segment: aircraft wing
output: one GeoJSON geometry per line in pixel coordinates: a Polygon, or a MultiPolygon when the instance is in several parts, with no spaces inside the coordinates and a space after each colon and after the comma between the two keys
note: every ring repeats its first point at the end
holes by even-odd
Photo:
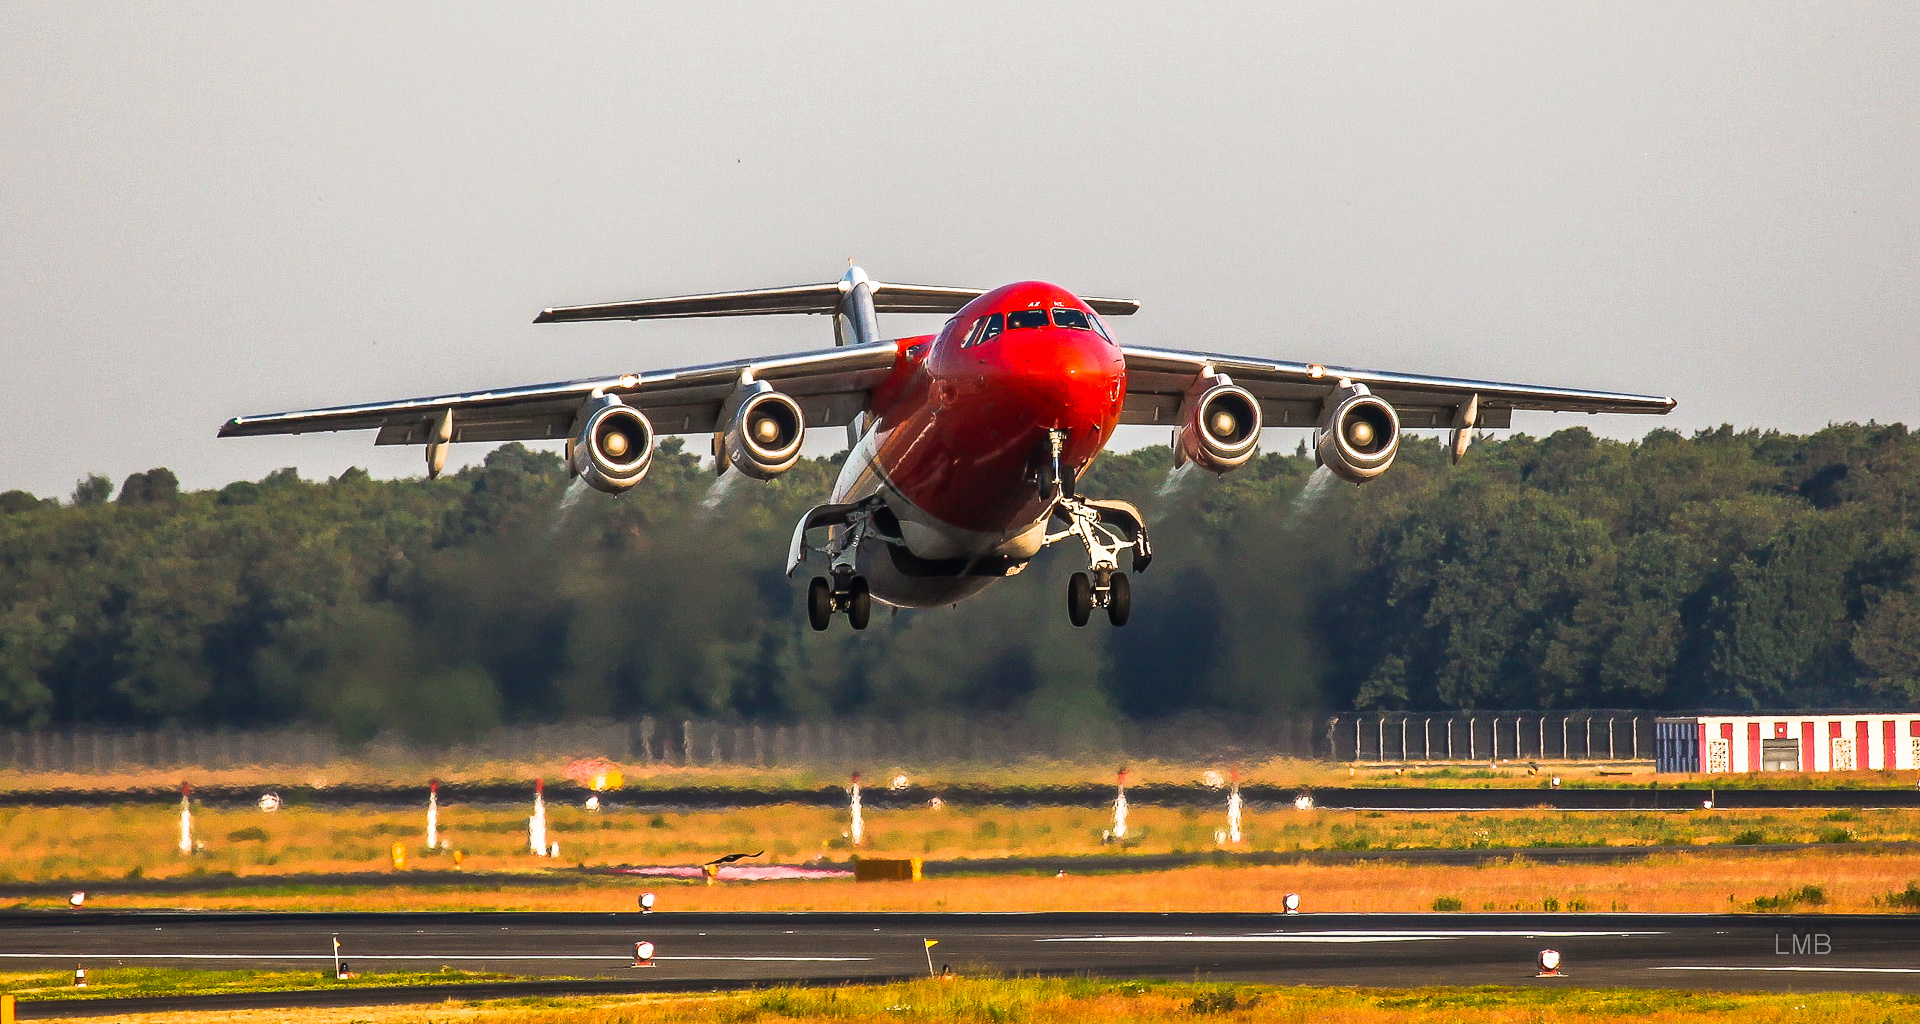
{"type": "Polygon", "coordinates": [[[898,358],[898,344],[889,342],[606,377],[383,402],[232,418],[219,428],[219,437],[377,429],[376,445],[426,444],[439,440],[434,434],[446,413],[452,410],[453,442],[492,442],[567,438],[583,402],[596,395],[617,395],[627,404],[643,410],[660,434],[704,433],[715,430],[721,407],[746,374],[774,385],[800,402],[809,428],[846,424],[868,406],[870,392],[888,377],[898,358]]]}
{"type": "Polygon", "coordinates": [[[1598,413],[1666,414],[1677,404],[1672,398],[1400,373],[1206,353],[1124,346],[1129,385],[1121,420],[1123,424],[1178,424],[1181,402],[1198,377],[1210,369],[1225,375],[1259,399],[1266,426],[1314,426],[1322,417],[1327,396],[1345,380],[1361,384],[1393,405],[1403,427],[1456,427],[1456,416],[1477,398],[1475,426],[1493,428],[1509,427],[1514,409],[1598,413]]]}

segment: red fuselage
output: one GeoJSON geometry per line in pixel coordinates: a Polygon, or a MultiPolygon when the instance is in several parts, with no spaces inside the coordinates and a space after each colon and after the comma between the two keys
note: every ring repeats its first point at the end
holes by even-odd
{"type": "MultiPolygon", "coordinates": [[[[1051,429],[1067,432],[1061,465],[1078,475],[1103,448],[1118,423],[1126,388],[1125,360],[1089,307],[1063,288],[1040,282],[1021,282],[990,291],[966,305],[937,335],[900,339],[902,356],[892,378],[874,394],[872,428],[850,455],[834,497],[841,502],[880,493],[903,524],[908,548],[921,558],[946,561],[994,555],[1025,560],[1038,549],[1032,538],[1049,507],[1037,484],[1051,429]]],[[[890,585],[885,565],[868,569],[876,597],[898,604],[944,603],[945,588],[921,586],[919,596],[890,585]]],[[[980,590],[985,580],[964,589],[980,590]]]]}

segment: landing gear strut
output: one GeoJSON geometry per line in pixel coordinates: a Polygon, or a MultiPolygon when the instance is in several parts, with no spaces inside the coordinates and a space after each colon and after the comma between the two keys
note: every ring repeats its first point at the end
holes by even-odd
{"type": "Polygon", "coordinates": [[[871,596],[869,586],[864,577],[847,573],[836,573],[832,580],[826,577],[814,577],[808,587],[807,608],[809,623],[815,631],[825,631],[830,625],[834,613],[845,611],[852,629],[864,630],[869,623],[871,614],[871,596]]]}

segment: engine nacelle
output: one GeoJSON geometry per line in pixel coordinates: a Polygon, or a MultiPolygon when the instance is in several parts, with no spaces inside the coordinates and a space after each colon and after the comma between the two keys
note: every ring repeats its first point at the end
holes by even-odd
{"type": "Polygon", "coordinates": [[[805,431],[804,416],[800,406],[792,397],[777,391],[763,381],[739,389],[723,411],[722,422],[726,424],[722,444],[726,462],[745,475],[760,480],[771,480],[792,468],[799,459],[805,431]]]}
{"type": "Polygon", "coordinates": [[[1391,404],[1373,394],[1363,385],[1349,384],[1334,393],[1329,401],[1326,416],[1314,432],[1314,448],[1317,461],[1339,477],[1355,483],[1361,483],[1378,476],[1389,468],[1396,454],[1400,438],[1399,420],[1391,404]]]}
{"type": "Polygon", "coordinates": [[[640,410],[626,405],[616,396],[601,396],[588,401],[577,421],[576,434],[568,441],[568,463],[570,471],[596,489],[608,493],[621,493],[639,483],[649,470],[655,444],[655,432],[649,420],[640,410]]]}
{"type": "Polygon", "coordinates": [[[1176,466],[1191,461],[1214,473],[1224,473],[1248,463],[1257,450],[1263,424],[1259,402],[1251,393],[1220,375],[1202,381],[1185,403],[1184,418],[1175,438],[1176,466]]]}

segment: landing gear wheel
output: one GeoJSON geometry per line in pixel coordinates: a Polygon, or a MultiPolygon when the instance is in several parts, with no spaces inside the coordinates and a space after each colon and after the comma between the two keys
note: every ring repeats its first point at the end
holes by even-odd
{"type": "Polygon", "coordinates": [[[864,630],[869,623],[871,612],[871,599],[869,586],[863,577],[856,576],[850,581],[847,599],[847,608],[849,623],[854,630],[864,630]]]}
{"type": "Polygon", "coordinates": [[[1125,573],[1116,572],[1111,575],[1109,586],[1109,598],[1107,606],[1108,616],[1112,625],[1116,627],[1125,626],[1130,616],[1131,595],[1129,579],[1125,573]]]}
{"type": "Polygon", "coordinates": [[[1089,621],[1093,604],[1093,589],[1091,580],[1085,572],[1075,572],[1070,578],[1068,590],[1068,610],[1070,620],[1075,627],[1084,627],[1089,621]]]}
{"type": "Polygon", "coordinates": [[[825,631],[829,627],[833,613],[833,603],[831,585],[824,577],[814,577],[809,585],[807,597],[807,612],[810,625],[816,631],[825,631]]]}

